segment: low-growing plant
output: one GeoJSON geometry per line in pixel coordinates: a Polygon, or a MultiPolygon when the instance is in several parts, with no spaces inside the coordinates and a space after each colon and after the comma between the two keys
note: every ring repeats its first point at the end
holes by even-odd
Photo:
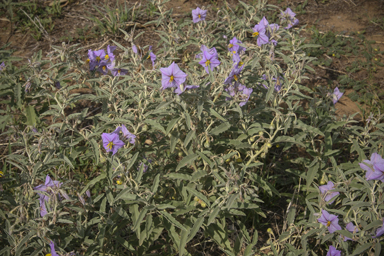
{"type": "Polygon", "coordinates": [[[135,43],[143,33],[133,36],[122,30],[111,9],[106,9],[110,19],[104,30],[115,35],[118,30],[126,35],[126,42],[122,44],[115,41],[104,49],[85,49],[78,44],[55,46],[45,59],[40,51],[23,67],[17,68],[7,60],[0,72],[3,134],[4,163],[1,175],[0,235],[1,255],[43,254],[60,255],[151,255],[203,255],[208,248],[231,255],[297,255],[339,255],[341,250],[347,255],[380,254],[383,233],[382,204],[384,161],[382,113],[371,114],[363,126],[349,117],[337,118],[334,106],[343,94],[337,87],[330,91],[326,88],[311,89],[301,84],[313,70],[309,64],[317,59],[305,53],[310,49],[319,49],[318,44],[306,44],[300,33],[299,21],[291,9],[282,10],[261,0],[253,6],[240,1],[242,16],[237,15],[229,6],[216,13],[198,8],[192,11],[192,17],[178,22],[171,17],[172,10],[164,10],[164,2],[158,4],[158,18],[146,24],[157,24],[152,34],[158,38],[158,44],[152,48],[135,43]],[[284,217],[277,231],[267,217],[272,207],[284,207],[284,217]],[[263,14],[273,10],[278,12],[278,23],[270,24],[263,14]],[[269,239],[263,244],[258,244],[260,235],[269,239]]]}

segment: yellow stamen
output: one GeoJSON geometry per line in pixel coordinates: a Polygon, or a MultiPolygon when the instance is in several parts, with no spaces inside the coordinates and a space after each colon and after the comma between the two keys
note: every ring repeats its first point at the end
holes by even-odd
{"type": "Polygon", "coordinates": [[[234,77],[235,81],[238,81],[238,79],[237,75],[232,76],[234,77]]]}
{"type": "Polygon", "coordinates": [[[201,18],[201,16],[202,15],[198,14],[198,18],[201,18]]]}
{"type": "Polygon", "coordinates": [[[4,174],[1,170],[0,172],[0,179],[3,175],[4,177],[4,174]]]}
{"type": "Polygon", "coordinates": [[[237,51],[233,51],[233,54],[237,53],[235,52],[237,51]]]}
{"type": "Polygon", "coordinates": [[[210,64],[210,60],[207,60],[205,64],[207,65],[205,66],[209,66],[210,64]]]}
{"type": "Polygon", "coordinates": [[[327,223],[327,227],[329,227],[331,225],[331,221],[328,221],[327,223]]]}
{"type": "Polygon", "coordinates": [[[174,78],[174,77],[175,76],[171,75],[169,82],[173,82],[174,78]]]}
{"type": "Polygon", "coordinates": [[[89,63],[90,61],[90,59],[87,59],[86,62],[89,63]]]}
{"type": "Polygon", "coordinates": [[[147,59],[151,58],[150,57],[150,55],[148,55],[147,59]]]}
{"type": "Polygon", "coordinates": [[[233,44],[229,44],[228,47],[228,48],[232,48],[233,46],[233,44]]]}
{"type": "Polygon", "coordinates": [[[51,253],[47,253],[49,254],[46,254],[46,256],[51,256],[51,253]]]}
{"type": "Polygon", "coordinates": [[[112,141],[110,141],[107,146],[108,149],[111,150],[112,150],[112,149],[114,145],[112,141]]]}
{"type": "Polygon", "coordinates": [[[106,66],[104,66],[102,68],[104,72],[106,70],[106,66]]]}
{"type": "Polygon", "coordinates": [[[255,32],[251,35],[253,35],[253,37],[255,37],[259,35],[259,32],[255,32]]]}
{"type": "Polygon", "coordinates": [[[121,69],[118,69],[117,73],[118,72],[119,75],[121,73],[121,69]]]}
{"type": "Polygon", "coordinates": [[[109,59],[109,55],[106,55],[105,58],[107,61],[109,59]]]}
{"type": "Polygon", "coordinates": [[[239,68],[240,67],[244,64],[241,60],[239,63],[238,63],[239,68]]]}
{"type": "Polygon", "coordinates": [[[101,59],[99,56],[98,57],[97,55],[96,59],[99,63],[101,59]]]}

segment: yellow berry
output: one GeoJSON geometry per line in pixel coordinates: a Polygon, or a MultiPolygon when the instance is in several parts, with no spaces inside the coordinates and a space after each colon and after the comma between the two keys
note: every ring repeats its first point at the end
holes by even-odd
{"type": "Polygon", "coordinates": [[[259,133],[259,136],[263,136],[263,132],[261,130],[259,133]]]}
{"type": "Polygon", "coordinates": [[[116,182],[119,186],[120,184],[121,186],[122,182],[121,180],[117,180],[116,182]]]}
{"type": "Polygon", "coordinates": [[[202,208],[205,208],[206,207],[206,203],[202,202],[201,205],[202,208]]]}
{"type": "Polygon", "coordinates": [[[323,178],[322,180],[321,178],[320,183],[322,185],[326,184],[326,182],[323,178]]]}
{"type": "Polygon", "coordinates": [[[276,148],[279,148],[281,146],[278,144],[276,144],[276,148]]]}
{"type": "Polygon", "coordinates": [[[267,231],[268,233],[273,234],[273,230],[270,228],[268,228],[267,231]]]}
{"type": "Polygon", "coordinates": [[[272,147],[272,144],[271,143],[267,143],[267,147],[270,148],[272,147]]]}
{"type": "Polygon", "coordinates": [[[237,157],[236,162],[241,163],[243,161],[242,158],[238,158],[237,157]]]}
{"type": "Polygon", "coordinates": [[[200,198],[196,197],[195,196],[194,201],[198,202],[200,200],[198,199],[200,198]]]}

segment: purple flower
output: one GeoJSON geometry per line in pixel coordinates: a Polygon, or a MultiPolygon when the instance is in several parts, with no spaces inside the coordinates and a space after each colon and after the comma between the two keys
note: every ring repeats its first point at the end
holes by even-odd
{"type": "MultiPolygon", "coordinates": [[[[34,187],[34,190],[39,191],[43,191],[51,195],[52,195],[52,190],[55,188],[59,189],[62,184],[61,182],[57,181],[52,181],[48,174],[46,177],[45,183],[44,185],[42,184],[38,186],[34,187]]],[[[45,216],[47,214],[47,210],[45,204],[45,202],[49,200],[51,198],[50,197],[44,194],[37,192],[40,196],[40,200],[39,198],[40,204],[40,211],[41,217],[45,216]]]]}
{"type": "Polygon", "coordinates": [[[384,159],[377,153],[373,153],[371,156],[370,160],[363,160],[363,163],[359,163],[360,167],[364,170],[367,171],[366,176],[366,180],[380,180],[384,183],[384,159]]]}
{"type": "Polygon", "coordinates": [[[196,9],[192,10],[192,12],[193,22],[195,23],[205,20],[207,12],[207,10],[201,10],[198,6],[196,9]]]}
{"type": "Polygon", "coordinates": [[[382,227],[381,227],[376,230],[376,236],[371,237],[373,238],[375,238],[379,237],[384,234],[384,220],[383,218],[383,223],[382,227]]]}
{"type": "Polygon", "coordinates": [[[286,11],[281,13],[280,15],[282,20],[287,20],[288,22],[288,26],[284,28],[287,29],[288,29],[292,27],[293,26],[298,25],[299,21],[299,20],[295,18],[295,14],[296,15],[290,8],[287,8],[286,11]]]}
{"type": "Polygon", "coordinates": [[[91,195],[90,190],[87,190],[86,193],[86,194],[90,199],[91,195]]]}
{"type": "Polygon", "coordinates": [[[129,143],[134,145],[135,144],[135,140],[136,136],[133,134],[131,134],[125,126],[126,125],[122,125],[121,130],[123,134],[123,135],[129,142],[129,143]]]}
{"type": "Polygon", "coordinates": [[[326,256],[339,256],[341,255],[341,251],[337,250],[336,249],[335,247],[331,246],[330,245],[329,250],[326,256]]]}
{"type": "Polygon", "coordinates": [[[108,64],[107,60],[104,60],[99,63],[99,67],[97,68],[97,72],[98,71],[104,75],[107,75],[108,73],[109,68],[111,68],[111,66],[112,65],[108,64]]]}
{"type": "Polygon", "coordinates": [[[95,68],[95,67],[97,64],[96,58],[93,51],[90,48],[88,51],[88,56],[87,63],[89,63],[89,67],[92,72],[95,68]]]}
{"type": "Polygon", "coordinates": [[[56,253],[55,248],[55,246],[53,241],[50,242],[51,253],[46,255],[55,256],[60,256],[56,253]]]}
{"type": "Polygon", "coordinates": [[[136,54],[138,54],[138,50],[136,46],[136,45],[133,44],[132,47],[133,52],[136,54]]]}
{"type": "MultiPolygon", "coordinates": [[[[284,78],[280,76],[278,81],[274,76],[272,79],[272,81],[276,81],[275,86],[274,84],[275,91],[279,92],[280,91],[282,87],[282,83],[281,82],[283,79],[284,78]]],[[[265,80],[266,81],[268,80],[266,75],[264,75],[266,74],[262,75],[261,79],[265,80]]],[[[262,83],[263,87],[266,89],[270,88],[266,85],[267,84],[262,83]]]]}
{"type": "Polygon", "coordinates": [[[59,81],[55,81],[54,84],[57,89],[61,89],[61,85],[59,81]]]}
{"type": "Polygon", "coordinates": [[[117,76],[126,75],[128,72],[128,70],[119,68],[115,68],[111,69],[111,71],[113,76],[117,76]]]}
{"type": "MultiPolygon", "coordinates": [[[[346,229],[350,232],[352,233],[359,232],[359,231],[358,227],[354,226],[352,222],[350,222],[346,225],[346,229]]],[[[347,237],[344,236],[344,240],[343,240],[344,242],[348,240],[352,240],[351,238],[347,237]]]]}
{"type": "Polygon", "coordinates": [[[118,149],[124,146],[124,142],[119,139],[119,135],[115,133],[103,133],[102,135],[103,145],[107,152],[113,152],[112,156],[113,155],[118,151],[118,149]]]}
{"type": "Polygon", "coordinates": [[[337,86],[334,90],[334,94],[333,92],[332,97],[333,104],[336,104],[340,98],[341,98],[344,93],[341,93],[338,88],[337,86]]]}
{"type": "Polygon", "coordinates": [[[261,48],[261,45],[266,44],[269,42],[269,39],[267,35],[265,34],[266,32],[265,26],[262,25],[262,24],[258,24],[254,26],[253,31],[255,33],[251,34],[254,36],[252,37],[257,37],[257,43],[261,48]]]}
{"type": "Polygon", "coordinates": [[[246,50],[246,48],[239,45],[239,43],[241,44],[242,42],[235,37],[231,40],[230,41],[228,47],[228,49],[231,53],[236,54],[236,53],[240,54],[241,52],[245,52],[246,50]]]}
{"type": "Polygon", "coordinates": [[[213,55],[217,58],[218,58],[218,54],[216,48],[214,47],[210,49],[207,46],[203,45],[202,44],[201,49],[202,52],[196,55],[195,58],[199,59],[203,58],[203,52],[205,51],[212,55],[213,55]]]}
{"type": "Polygon", "coordinates": [[[0,65],[0,71],[1,71],[5,68],[5,64],[3,61],[0,65]]]}
{"type": "Polygon", "coordinates": [[[129,140],[129,143],[134,144],[135,144],[135,140],[136,136],[133,134],[131,134],[125,126],[126,125],[122,125],[122,126],[117,127],[113,133],[117,134],[118,136],[121,130],[121,133],[122,131],[124,137],[128,140],[129,140]]]}
{"type": "Polygon", "coordinates": [[[29,79],[23,86],[24,88],[25,86],[25,92],[30,92],[31,85],[32,85],[29,79]]]}
{"type": "Polygon", "coordinates": [[[96,65],[100,65],[101,61],[103,61],[105,58],[105,53],[104,49],[100,49],[102,50],[94,51],[93,50],[93,54],[96,64],[96,65]]]}
{"type": "Polygon", "coordinates": [[[151,60],[153,68],[154,68],[155,64],[156,56],[153,52],[150,52],[149,56],[151,60]]]}
{"type": "Polygon", "coordinates": [[[110,60],[112,62],[114,61],[115,57],[113,53],[113,52],[116,48],[116,46],[112,46],[108,45],[107,48],[107,55],[105,55],[105,60],[110,60]]]}
{"type": "Polygon", "coordinates": [[[319,222],[328,228],[328,229],[330,233],[334,233],[337,230],[341,230],[341,228],[339,224],[338,223],[338,217],[335,215],[329,214],[326,210],[322,210],[322,215],[319,219],[318,217],[318,222],[319,222]]]}
{"type": "Polygon", "coordinates": [[[143,169],[143,173],[145,173],[147,171],[148,167],[148,165],[147,165],[142,162],[139,164],[138,170],[140,170],[141,166],[144,165],[143,169]]]}
{"type": "Polygon", "coordinates": [[[180,95],[186,90],[199,88],[199,86],[195,85],[191,85],[183,86],[182,84],[178,86],[177,89],[175,89],[174,93],[178,94],[179,95],[180,95]]]}
{"type": "Polygon", "coordinates": [[[229,75],[224,82],[224,84],[231,84],[234,79],[235,81],[236,82],[237,82],[239,78],[239,75],[242,69],[241,67],[241,69],[233,67],[229,75]]]}
{"type": "Polygon", "coordinates": [[[200,64],[204,67],[207,73],[209,74],[209,68],[212,72],[214,70],[212,69],[220,65],[220,62],[215,55],[212,55],[205,51],[203,53],[203,57],[201,61],[198,63],[200,64]]]}
{"type": "MultiPolygon", "coordinates": [[[[272,33],[278,30],[279,29],[279,25],[277,24],[269,24],[269,23],[265,17],[265,15],[259,23],[259,25],[265,26],[264,27],[266,30],[266,32],[265,32],[268,37],[271,37],[272,33]]],[[[274,40],[273,40],[273,41],[277,42],[274,40]]]]}
{"type": "MultiPolygon", "coordinates": [[[[242,85],[241,91],[243,92],[240,94],[240,98],[242,101],[239,105],[240,107],[245,105],[248,101],[252,92],[253,92],[253,89],[252,88],[248,88],[242,85]]],[[[240,92],[240,89],[239,90],[240,92]]]]}
{"type": "Polygon", "coordinates": [[[162,88],[163,90],[170,87],[174,87],[176,88],[180,85],[185,82],[187,76],[188,75],[183,72],[182,72],[178,66],[178,65],[173,62],[169,67],[165,68],[160,68],[160,70],[162,74],[162,88]]]}
{"type": "Polygon", "coordinates": [[[328,181],[327,185],[320,186],[319,188],[322,195],[326,195],[325,197],[325,201],[329,203],[327,204],[330,204],[334,202],[334,200],[330,201],[332,198],[340,194],[338,193],[340,192],[330,192],[328,193],[329,190],[333,190],[335,187],[334,183],[332,181],[328,181]]]}
{"type": "MultiPolygon", "coordinates": [[[[235,97],[237,95],[241,102],[240,102],[239,106],[244,106],[248,101],[250,96],[253,91],[253,89],[252,88],[248,88],[245,86],[241,84],[236,82],[234,85],[230,85],[229,87],[225,89],[229,94],[231,97],[235,97]]],[[[226,100],[230,100],[232,98],[226,98],[226,100]]]]}

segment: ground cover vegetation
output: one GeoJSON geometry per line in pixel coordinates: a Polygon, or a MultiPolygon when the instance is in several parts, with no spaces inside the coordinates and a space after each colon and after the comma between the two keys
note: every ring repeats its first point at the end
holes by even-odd
{"type": "MultiPolygon", "coordinates": [[[[373,76],[382,66],[382,52],[360,32],[354,37],[319,32],[316,27],[310,28],[301,25],[297,12],[305,12],[307,1],[296,8],[280,7],[261,0],[219,7],[213,2],[212,11],[200,6],[179,17],[166,7],[167,1],[153,1],[145,7],[123,4],[99,6],[87,17],[97,25],[96,35],[108,34],[112,39],[100,48],[84,47],[81,43],[91,38],[87,30],[76,44],[71,37],[61,44],[52,44],[49,52],[38,51],[25,63],[13,56],[8,43],[0,49],[1,138],[4,138],[0,184],[0,255],[381,255],[384,233],[383,205],[384,153],[383,92],[373,76]],[[364,104],[362,111],[351,116],[336,114],[336,108],[350,87],[355,91],[350,97],[364,104]],[[336,72],[337,87],[328,80],[326,85],[311,86],[308,82],[318,69],[336,72]],[[158,39],[155,45],[139,45],[143,33],[135,30],[139,25],[143,28],[151,26],[158,39]],[[363,57],[340,72],[333,65],[336,59],[362,55],[363,57]],[[362,70],[370,74],[361,81],[352,75],[362,70]],[[151,18],[144,23],[135,23],[141,15],[151,18]]],[[[35,40],[53,40],[38,14],[39,8],[21,11],[13,1],[4,1],[1,9],[12,20],[23,16],[22,22],[33,22],[37,31],[35,40]]],[[[39,14],[62,15],[61,2],[57,1],[39,14]]]]}

